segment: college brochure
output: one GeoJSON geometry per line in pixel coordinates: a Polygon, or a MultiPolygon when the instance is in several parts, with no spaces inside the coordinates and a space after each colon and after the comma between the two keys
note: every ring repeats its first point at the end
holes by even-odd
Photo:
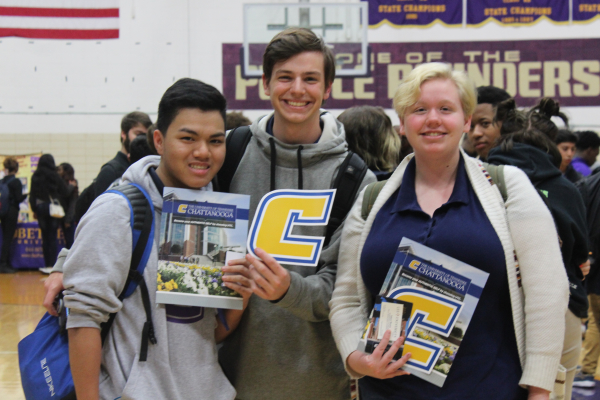
{"type": "Polygon", "coordinates": [[[358,350],[370,353],[379,345],[386,330],[391,330],[390,342],[386,344],[386,349],[400,336],[406,336],[404,344],[393,359],[398,359],[401,355],[410,352],[412,356],[403,368],[411,373],[437,386],[442,387],[460,348],[461,341],[467,329],[489,275],[487,273],[404,237],[396,253],[381,290],[377,298],[359,345],[358,350]]]}
{"type": "Polygon", "coordinates": [[[156,302],[160,303],[217,308],[242,309],[243,304],[242,297],[223,285],[221,268],[230,260],[244,258],[247,238],[250,196],[226,193],[165,187],[163,194],[163,205],[159,244],[156,302]]]}

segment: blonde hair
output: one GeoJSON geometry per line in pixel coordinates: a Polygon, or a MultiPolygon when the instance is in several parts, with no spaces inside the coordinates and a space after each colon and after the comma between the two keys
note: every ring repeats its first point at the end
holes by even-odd
{"type": "Polygon", "coordinates": [[[413,69],[403,80],[398,87],[393,99],[393,106],[401,120],[404,120],[404,116],[407,108],[415,104],[419,99],[421,92],[421,85],[426,82],[435,79],[446,79],[450,80],[456,85],[464,114],[466,118],[470,117],[473,113],[477,104],[477,99],[475,85],[468,77],[465,72],[461,71],[452,70],[450,64],[438,62],[421,64],[413,69]]]}
{"type": "Polygon", "coordinates": [[[394,170],[399,163],[401,144],[400,138],[394,129],[390,119],[381,107],[367,106],[358,106],[347,109],[337,119],[344,124],[346,139],[350,150],[361,156],[371,170],[376,170],[390,172],[394,170]]]}

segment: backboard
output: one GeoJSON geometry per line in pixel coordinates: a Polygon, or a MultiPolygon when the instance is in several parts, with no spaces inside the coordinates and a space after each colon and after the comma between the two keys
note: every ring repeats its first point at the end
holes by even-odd
{"type": "Polygon", "coordinates": [[[355,3],[338,3],[334,4],[312,3],[244,4],[244,42],[240,53],[242,69],[242,77],[247,78],[260,78],[262,74],[262,56],[267,45],[276,34],[290,27],[304,27],[310,29],[316,34],[321,37],[332,50],[336,60],[336,77],[362,77],[370,75],[367,34],[368,24],[368,2],[355,3]]]}

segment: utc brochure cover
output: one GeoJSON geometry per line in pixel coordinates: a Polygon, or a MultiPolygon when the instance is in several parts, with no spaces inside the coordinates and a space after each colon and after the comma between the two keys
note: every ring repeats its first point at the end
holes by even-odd
{"type": "Polygon", "coordinates": [[[437,386],[442,387],[456,357],[461,357],[457,353],[488,278],[489,274],[446,255],[403,237],[385,280],[358,347],[358,350],[371,353],[377,346],[386,330],[390,329],[392,333],[388,347],[400,336],[406,336],[405,343],[394,359],[398,359],[403,354],[410,352],[412,356],[403,368],[415,375],[437,386]]]}
{"type": "Polygon", "coordinates": [[[221,267],[230,260],[244,257],[247,238],[250,196],[225,193],[165,187],[163,194],[163,203],[158,254],[158,268],[156,302],[160,303],[217,308],[242,309],[242,298],[235,292],[223,285],[221,267]]]}

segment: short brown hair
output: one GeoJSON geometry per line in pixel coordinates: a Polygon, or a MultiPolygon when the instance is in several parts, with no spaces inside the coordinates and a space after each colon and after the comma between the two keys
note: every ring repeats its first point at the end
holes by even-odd
{"type": "Polygon", "coordinates": [[[11,173],[15,173],[18,172],[19,166],[18,161],[13,157],[8,157],[4,159],[3,164],[4,168],[8,170],[10,174],[11,173]]]}
{"type": "Polygon", "coordinates": [[[247,126],[253,123],[241,112],[231,111],[226,114],[225,125],[226,130],[230,130],[242,126],[247,126]]]}
{"type": "Polygon", "coordinates": [[[145,113],[137,111],[129,113],[122,118],[121,123],[121,131],[127,133],[133,128],[140,124],[147,128],[152,124],[150,117],[145,113]]]}
{"type": "Polygon", "coordinates": [[[323,40],[310,30],[305,28],[288,28],[275,36],[268,45],[263,55],[263,72],[269,84],[275,64],[289,60],[292,57],[304,52],[318,52],[323,53],[325,81],[326,87],[333,83],[335,76],[335,60],[332,51],[328,48],[323,40]]]}

